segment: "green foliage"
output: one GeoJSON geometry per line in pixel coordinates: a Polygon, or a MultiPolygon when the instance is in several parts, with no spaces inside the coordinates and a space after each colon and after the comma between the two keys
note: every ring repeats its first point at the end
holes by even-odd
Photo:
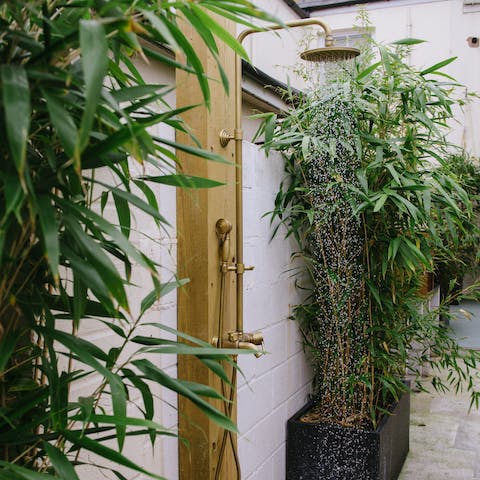
{"type": "Polygon", "coordinates": [[[448,175],[453,177],[466,191],[472,202],[474,227],[457,232],[453,235],[448,235],[452,227],[447,223],[440,225],[446,231],[441,234],[448,246],[448,250],[455,254],[438,262],[435,267],[435,277],[440,286],[442,298],[448,300],[457,301],[456,296],[462,292],[463,277],[469,273],[473,278],[477,277],[480,270],[480,260],[479,256],[480,246],[479,222],[480,178],[480,166],[478,160],[464,152],[460,152],[447,158],[441,167],[448,175]]]}
{"type": "Polygon", "coordinates": [[[77,478],[77,470],[86,460],[80,450],[94,452],[96,466],[124,479],[118,468],[122,466],[159,478],[121,453],[128,436],[148,436],[153,444],[157,435],[175,435],[155,422],[155,392],[163,386],[188,398],[222,427],[235,431],[235,425],[204,398],[220,396],[204,386],[183,382],[169,376],[157,365],[160,353],[194,355],[216,374],[225,377],[221,361],[230,362],[231,351],[215,349],[195,339],[171,340],[182,335],[159,324],[145,326],[144,313],[161,297],[186,281],[173,278],[170,282],[160,282],[160,267],[129,239],[134,234],[132,217],[139,212],[164,231],[169,225],[161,214],[152,184],[194,188],[215,187],[219,182],[172,173],[177,161],[173,149],[182,150],[209,161],[226,161],[202,148],[183,145],[153,132],[149,127],[162,126],[187,133],[179,115],[190,107],[175,110],[165,102],[171,86],[148,84],[135,66],[143,59],[191,72],[200,86],[205,104],[210,103],[210,87],[201,61],[181,27],[181,21],[193,26],[217,62],[223,84],[228,91],[228,81],[219,62],[219,42],[224,43],[245,59],[245,51],[218,21],[218,15],[249,26],[252,18],[270,19],[246,0],[151,1],[54,0],[4,2],[0,7],[0,169],[0,426],[0,478],[77,478]],[[142,268],[150,275],[151,285],[138,314],[131,307],[128,295],[134,267],[142,268]],[[111,330],[111,345],[97,345],[78,335],[84,327],[111,330]],[[105,219],[102,213],[109,200],[115,209],[117,219],[105,219]],[[80,382],[92,390],[82,398],[72,393],[80,382]],[[184,64],[172,59],[164,47],[184,57],[184,64]],[[147,327],[150,337],[141,336],[147,327]]]}
{"type": "MultiPolygon", "coordinates": [[[[311,351],[317,385],[329,381],[327,364],[337,363],[345,368],[338,375],[339,382],[349,379],[348,396],[363,389],[363,400],[356,411],[346,420],[343,409],[345,404],[330,405],[326,412],[319,399],[319,416],[341,423],[362,425],[366,411],[373,426],[405,388],[403,381],[407,367],[414,372],[424,363],[430,364],[434,371],[433,386],[439,390],[449,388],[470,390],[473,404],[478,396],[473,384],[479,357],[477,352],[461,350],[445,325],[437,323],[438,311],[422,313],[420,306],[426,300],[421,288],[425,274],[433,271],[435,265],[455,257],[457,250],[450,248],[461,236],[478,231],[473,216],[472,195],[461,185],[461,179],[446,168],[448,161],[459,149],[448,141],[448,121],[463,101],[456,99],[455,83],[441,69],[455,59],[448,59],[420,72],[408,65],[404,57],[418,40],[406,39],[390,45],[370,46],[355,64],[351,76],[342,68],[326,66],[326,78],[333,83],[304,96],[286,118],[279,120],[274,131],[275,116],[267,115],[259,133],[266,135],[266,149],[281,150],[284,155],[287,175],[276,198],[272,221],[278,219],[297,240],[313,285],[309,303],[297,307],[294,317],[300,320],[306,344],[311,351]],[[338,268],[332,268],[331,254],[319,269],[314,235],[328,237],[328,229],[317,219],[333,208],[329,201],[337,205],[350,204],[351,210],[344,209],[343,219],[331,217],[330,229],[347,243],[352,242],[359,231],[352,227],[347,237],[342,231],[342,222],[358,220],[363,236],[362,277],[358,281],[358,293],[364,284],[365,316],[363,333],[357,330],[357,346],[366,345],[365,355],[358,361],[350,352],[351,331],[339,329],[334,315],[324,315],[324,307],[332,302],[332,285],[346,293],[345,274],[338,268]],[[313,188],[308,171],[313,167],[318,170],[337,166],[337,176],[332,168],[329,183],[321,182],[313,188]],[[337,109],[337,116],[329,114],[341,100],[344,88],[351,88],[351,113],[337,109]],[[315,201],[315,188],[324,189],[324,204],[315,201]],[[449,380],[443,381],[437,373],[441,367],[450,371],[449,380]],[[336,335],[340,348],[335,350],[328,346],[336,335]],[[350,368],[345,360],[349,354],[351,359],[359,368],[350,368]],[[352,121],[352,114],[357,131],[350,134],[352,121]],[[328,275],[317,275],[322,268],[328,270],[328,275]],[[336,191],[336,198],[328,198],[332,189],[336,191]],[[318,295],[319,286],[326,289],[323,295],[318,295]],[[335,133],[331,123],[341,126],[335,133]],[[314,158],[320,159],[320,165],[314,164],[314,158]],[[324,339],[326,332],[330,332],[330,339],[324,339]],[[329,354],[327,363],[321,362],[329,354]]],[[[321,396],[328,394],[319,386],[315,393],[321,396]]],[[[349,320],[353,326],[356,313],[349,320]]]]}

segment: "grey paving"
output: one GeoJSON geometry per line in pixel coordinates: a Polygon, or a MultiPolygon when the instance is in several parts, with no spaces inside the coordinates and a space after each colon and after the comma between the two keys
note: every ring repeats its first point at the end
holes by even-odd
{"type": "MultiPolygon", "coordinates": [[[[410,452],[401,474],[398,480],[480,480],[480,412],[475,410],[469,411],[469,393],[458,394],[450,393],[443,394],[421,393],[412,393],[412,402],[410,436],[410,452]]],[[[451,307],[457,314],[451,325],[460,344],[467,348],[480,350],[480,305],[473,302],[464,302],[460,305],[451,307]]],[[[424,378],[426,386],[429,378],[424,378]]]]}
{"type": "Polygon", "coordinates": [[[410,434],[410,451],[399,480],[480,480],[480,412],[476,411],[469,412],[469,398],[467,394],[455,395],[451,393],[441,394],[421,393],[412,393],[412,404],[410,434]]]}

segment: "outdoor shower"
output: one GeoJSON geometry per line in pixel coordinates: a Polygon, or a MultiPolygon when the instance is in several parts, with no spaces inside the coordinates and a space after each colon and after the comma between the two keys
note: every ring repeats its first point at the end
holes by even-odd
{"type": "MultiPolygon", "coordinates": [[[[230,245],[230,233],[232,229],[232,223],[225,219],[219,219],[215,225],[220,246],[220,270],[221,274],[219,319],[217,336],[212,338],[212,344],[219,347],[232,347],[258,350],[257,356],[262,355],[263,345],[263,337],[261,333],[244,333],[243,328],[243,275],[245,271],[252,270],[254,267],[246,267],[243,262],[243,185],[242,172],[243,160],[242,99],[242,59],[237,54],[235,69],[235,128],[233,133],[223,130],[219,133],[220,145],[225,148],[231,140],[235,140],[236,184],[236,223],[235,227],[236,243],[235,264],[228,264],[230,245]],[[225,294],[226,276],[231,272],[235,272],[237,277],[236,290],[237,294],[236,311],[236,331],[223,332],[223,317],[225,309],[225,294]]],[[[304,60],[315,62],[327,62],[349,60],[360,54],[358,49],[346,47],[335,47],[331,28],[321,18],[309,18],[278,25],[271,25],[256,29],[247,29],[241,32],[237,38],[241,44],[250,34],[314,25],[320,26],[325,31],[325,47],[306,51],[299,56],[304,60]]],[[[221,444],[215,478],[219,478],[226,447],[229,439],[231,443],[237,471],[237,478],[240,479],[240,467],[232,432],[225,430],[221,444]]],[[[225,413],[230,416],[236,388],[236,371],[234,368],[231,382],[229,395],[224,394],[230,401],[225,403],[225,413]]],[[[226,389],[223,382],[222,389],[226,389]]]]}

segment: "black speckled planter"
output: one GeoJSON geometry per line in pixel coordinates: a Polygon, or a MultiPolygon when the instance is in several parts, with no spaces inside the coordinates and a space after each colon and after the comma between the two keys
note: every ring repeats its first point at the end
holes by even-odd
{"type": "Polygon", "coordinates": [[[410,395],[406,392],[393,409],[392,415],[385,417],[375,431],[366,431],[322,423],[305,423],[298,420],[312,405],[308,404],[287,421],[287,429],[286,480],[397,480],[409,450],[410,395]]]}

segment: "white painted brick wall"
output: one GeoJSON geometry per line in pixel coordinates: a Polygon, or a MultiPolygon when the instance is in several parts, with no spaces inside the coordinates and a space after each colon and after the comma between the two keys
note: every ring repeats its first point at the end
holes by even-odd
{"type": "Polygon", "coordinates": [[[244,331],[262,330],[268,355],[259,358],[240,356],[240,366],[247,379],[239,378],[238,401],[238,424],[241,434],[238,443],[243,480],[282,480],[285,476],[285,435],[287,419],[306,402],[310,384],[310,370],[305,360],[296,323],[288,318],[291,313],[291,307],[300,301],[290,270],[291,266],[290,256],[295,247],[293,241],[284,239],[284,230],[280,229],[276,237],[271,240],[272,230],[269,217],[262,216],[273,209],[275,196],[284,173],[281,155],[273,154],[267,158],[257,145],[244,141],[244,205],[245,263],[255,265],[255,269],[245,275],[244,313],[244,331]]]}

